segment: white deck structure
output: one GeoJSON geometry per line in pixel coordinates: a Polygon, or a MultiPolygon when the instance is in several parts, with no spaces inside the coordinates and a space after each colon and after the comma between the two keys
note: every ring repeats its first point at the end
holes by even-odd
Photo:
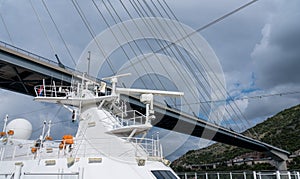
{"type": "Polygon", "coordinates": [[[148,139],[144,137],[152,126],[150,122],[153,117],[153,95],[183,95],[182,93],[161,91],[130,89],[121,89],[116,87],[117,79],[118,75],[109,79],[113,82],[111,91],[107,91],[104,84],[97,83],[82,77],[82,82],[78,83],[72,87],[58,86],[53,83],[50,87],[44,84],[35,87],[37,97],[34,99],[37,101],[60,104],[71,110],[73,114],[73,120],[78,120],[79,126],[76,136],[65,135],[62,140],[56,141],[50,140],[50,134],[51,124],[50,122],[46,132],[46,122],[41,137],[37,140],[30,140],[20,137],[16,138],[15,136],[20,130],[15,128],[8,128],[6,122],[0,140],[0,179],[5,178],[23,179],[28,178],[77,178],[82,179],[86,178],[90,179],[95,178],[138,178],[178,178],[174,172],[168,166],[169,162],[163,158],[162,149],[158,138],[154,139],[148,139]],[[144,115],[136,111],[126,111],[126,105],[119,100],[119,95],[124,92],[137,94],[141,96],[141,101],[146,104],[146,114],[144,115]]]}

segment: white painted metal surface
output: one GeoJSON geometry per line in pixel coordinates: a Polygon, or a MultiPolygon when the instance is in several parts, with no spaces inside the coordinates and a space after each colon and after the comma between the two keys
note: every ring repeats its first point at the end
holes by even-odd
{"type": "MultiPolygon", "coordinates": [[[[31,140],[15,139],[7,133],[3,134],[0,141],[0,179],[5,178],[78,178],[82,179],[103,178],[178,178],[170,167],[166,166],[167,161],[163,157],[162,150],[159,140],[149,139],[144,138],[145,135],[152,126],[148,120],[149,116],[144,115],[134,111],[127,111],[118,99],[118,90],[105,96],[102,89],[100,92],[101,85],[83,78],[83,83],[73,87],[63,87],[54,85],[50,86],[42,85],[35,88],[37,96],[34,100],[65,105],[72,105],[72,107],[67,107],[70,111],[75,106],[74,113],[78,114],[78,130],[76,136],[65,136],[62,140],[54,141],[50,140],[50,130],[44,131],[38,140],[31,140]]],[[[148,95],[155,91],[147,91],[148,95]]]]}

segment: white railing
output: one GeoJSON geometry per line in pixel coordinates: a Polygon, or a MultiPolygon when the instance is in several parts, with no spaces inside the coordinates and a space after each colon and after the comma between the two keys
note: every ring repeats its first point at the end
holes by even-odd
{"type": "Polygon", "coordinates": [[[159,141],[159,140],[150,139],[140,138],[122,138],[127,141],[130,140],[136,147],[136,152],[138,152],[137,147],[141,148],[144,152],[146,152],[149,157],[163,158],[162,147],[159,141]]]}
{"type": "Polygon", "coordinates": [[[59,150],[59,144],[61,143],[54,141],[49,141],[47,142],[43,142],[43,144],[39,144],[42,146],[36,146],[34,142],[26,143],[11,145],[4,145],[0,146],[0,161],[5,160],[10,160],[27,159],[44,158],[42,157],[54,158],[52,157],[58,158],[63,156],[67,154],[63,150],[59,150]],[[34,152],[32,152],[33,150],[32,149],[34,148],[38,149],[34,152]]]}
{"type": "Polygon", "coordinates": [[[79,152],[76,149],[77,146],[80,146],[82,141],[74,140],[76,141],[74,149],[74,153],[71,155],[76,155],[76,157],[99,156],[99,155],[110,156],[121,155],[125,156],[127,155],[130,157],[134,156],[135,157],[152,157],[161,159],[163,158],[162,153],[162,148],[158,140],[150,139],[146,138],[126,137],[121,137],[123,144],[120,145],[126,145],[126,144],[130,145],[131,151],[123,151],[124,147],[116,147],[115,143],[111,139],[99,138],[90,139],[88,142],[91,145],[84,145],[79,152]],[[97,148],[97,146],[101,146],[101,148],[97,148]]]}
{"type": "Polygon", "coordinates": [[[75,93],[71,86],[64,86],[46,85],[38,85],[34,87],[35,92],[37,97],[66,97],[70,96],[75,95],[75,93]]]}
{"type": "Polygon", "coordinates": [[[136,125],[140,125],[145,124],[146,120],[146,116],[139,112],[135,110],[131,110],[129,111],[120,113],[116,115],[118,120],[118,124],[112,127],[115,129],[127,126],[136,125]],[[129,117],[126,117],[127,116],[129,117]]]}
{"type": "Polygon", "coordinates": [[[300,175],[299,171],[241,171],[229,172],[223,171],[221,172],[189,172],[183,173],[185,172],[177,173],[177,175],[182,179],[221,179],[225,178],[232,179],[300,179],[300,175]]]}
{"type": "MultiPolygon", "coordinates": [[[[4,145],[0,146],[0,161],[5,160],[35,159],[50,158],[64,158],[72,156],[74,157],[101,156],[112,156],[117,153],[119,154],[123,152],[121,147],[116,147],[111,139],[99,138],[84,140],[91,145],[84,145],[80,150],[77,150],[83,140],[74,140],[74,144],[70,145],[64,144],[63,148],[59,148],[59,145],[64,142],[60,141],[53,141],[43,142],[43,145],[39,146],[34,146],[34,142],[29,143],[25,144],[11,145],[4,145]],[[32,152],[32,148],[37,148],[36,152],[32,152]]],[[[162,158],[162,148],[158,140],[142,138],[136,138],[121,138],[120,143],[126,145],[130,145],[129,149],[133,149],[130,152],[136,157],[146,154],[146,157],[151,157],[162,158]]]]}
{"type": "Polygon", "coordinates": [[[45,81],[44,80],[42,85],[38,85],[34,87],[34,90],[37,97],[76,97],[74,96],[80,97],[82,93],[83,90],[88,90],[92,92],[96,97],[106,95],[110,95],[109,90],[105,90],[105,93],[102,93],[99,88],[100,88],[100,85],[96,84],[84,84],[78,83],[71,86],[56,85],[54,80],[52,83],[54,84],[50,85],[45,85],[45,81]]]}
{"type": "Polygon", "coordinates": [[[32,156],[31,153],[31,147],[33,147],[33,143],[29,143],[31,144],[14,145],[5,145],[0,147],[0,161],[5,160],[14,160],[16,158],[23,157],[27,157],[25,158],[32,156]]]}

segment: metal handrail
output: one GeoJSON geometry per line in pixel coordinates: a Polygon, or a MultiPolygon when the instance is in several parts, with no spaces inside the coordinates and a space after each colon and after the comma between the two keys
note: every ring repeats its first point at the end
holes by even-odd
{"type": "MultiPolygon", "coordinates": [[[[29,56],[41,61],[56,65],[57,66],[59,66],[58,62],[55,61],[41,56],[28,51],[12,45],[2,41],[0,41],[0,46],[4,47],[8,49],[13,50],[22,54],[25,55],[29,56]]],[[[73,68],[66,66],[64,67],[67,69],[75,72],[80,72],[78,71],[73,68]]]]}
{"type": "Polygon", "coordinates": [[[127,126],[136,125],[140,125],[145,124],[142,122],[146,121],[146,116],[139,112],[140,111],[134,110],[129,110],[131,111],[127,111],[120,113],[116,114],[117,117],[118,115],[118,125],[115,125],[114,128],[115,129],[127,126]],[[134,116],[130,118],[125,118],[123,117],[131,114],[128,113],[134,113],[130,116],[134,116]]]}
{"type": "Polygon", "coordinates": [[[38,96],[49,97],[63,97],[68,96],[73,92],[77,90],[73,90],[71,86],[63,86],[45,85],[38,85],[34,87],[34,91],[35,91],[37,98],[38,96]]]}
{"type": "MultiPolygon", "coordinates": [[[[7,160],[11,160],[23,158],[43,158],[41,157],[50,158],[62,158],[69,157],[75,154],[78,157],[82,156],[99,155],[101,151],[95,149],[95,153],[91,153],[89,149],[94,149],[93,147],[89,148],[86,148],[88,152],[84,151],[79,153],[76,149],[76,146],[81,143],[82,139],[74,139],[74,144],[72,144],[72,150],[70,150],[70,145],[64,144],[64,140],[58,140],[46,142],[43,142],[43,145],[38,146],[38,147],[34,145],[34,141],[20,145],[6,145],[0,146],[0,161],[7,160]],[[64,145],[63,149],[59,149],[59,145],[63,143],[64,145]],[[39,149],[34,153],[30,150],[33,148],[39,149]],[[47,149],[52,149],[49,153],[47,149]]],[[[129,142],[135,146],[133,152],[138,153],[142,151],[145,152],[148,157],[162,158],[162,151],[161,146],[159,140],[151,139],[147,138],[127,137],[123,137],[124,142],[129,142]]],[[[102,144],[100,145],[110,147],[109,142],[112,142],[107,138],[92,138],[93,144],[97,145],[102,144]]],[[[117,150],[117,148],[113,148],[113,150],[117,150]]]]}
{"type": "Polygon", "coordinates": [[[181,172],[176,174],[181,178],[186,179],[192,178],[196,179],[201,178],[201,179],[218,178],[237,178],[246,179],[251,178],[255,179],[274,178],[278,179],[285,178],[291,178],[300,179],[300,175],[299,171],[221,171],[207,172],[203,171],[205,172],[181,172]]]}

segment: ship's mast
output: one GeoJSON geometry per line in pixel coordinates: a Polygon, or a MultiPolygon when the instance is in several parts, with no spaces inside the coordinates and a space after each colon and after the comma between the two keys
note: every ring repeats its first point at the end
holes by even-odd
{"type": "Polygon", "coordinates": [[[110,81],[112,84],[112,91],[111,95],[115,95],[126,94],[126,95],[135,94],[140,95],[140,101],[146,105],[146,117],[147,121],[145,122],[149,123],[150,122],[149,120],[150,118],[154,118],[154,111],[153,107],[154,99],[153,95],[168,96],[182,96],[185,94],[182,92],[167,91],[157,90],[140,89],[126,88],[118,88],[117,86],[118,78],[128,76],[132,74],[128,73],[127,74],[123,74],[110,77],[102,78],[102,80],[110,80],[110,81]]]}

